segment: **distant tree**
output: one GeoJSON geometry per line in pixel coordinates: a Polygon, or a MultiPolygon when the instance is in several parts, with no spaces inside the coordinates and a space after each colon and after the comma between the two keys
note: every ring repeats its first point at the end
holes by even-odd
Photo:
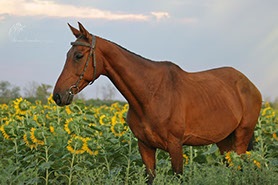
{"type": "Polygon", "coordinates": [[[0,84],[0,103],[6,103],[12,99],[14,99],[20,97],[20,87],[9,84],[11,83],[7,81],[1,81],[0,84]]]}
{"type": "Polygon", "coordinates": [[[277,110],[278,110],[278,97],[276,97],[274,101],[272,103],[273,108],[277,110]]]}
{"type": "Polygon", "coordinates": [[[85,101],[86,99],[85,94],[82,92],[80,92],[74,96],[74,99],[82,100],[85,101]]]}
{"type": "Polygon", "coordinates": [[[108,84],[102,87],[102,94],[103,100],[111,100],[115,97],[115,93],[116,91],[115,87],[110,84],[108,84]]]}
{"type": "Polygon", "coordinates": [[[39,86],[39,84],[37,82],[33,81],[32,82],[28,82],[25,86],[24,88],[23,86],[24,97],[27,98],[36,98],[36,93],[39,86]]]}
{"type": "Polygon", "coordinates": [[[50,85],[44,84],[42,84],[38,86],[36,92],[36,98],[40,100],[44,103],[48,102],[47,101],[47,98],[50,96],[51,92],[50,93],[50,88],[52,88],[52,86],[50,85]]]}

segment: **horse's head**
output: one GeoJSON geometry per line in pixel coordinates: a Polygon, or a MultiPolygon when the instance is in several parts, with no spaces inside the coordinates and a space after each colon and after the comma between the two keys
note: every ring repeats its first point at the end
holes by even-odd
{"type": "Polygon", "coordinates": [[[73,96],[79,92],[89,84],[93,82],[99,75],[96,69],[97,67],[95,53],[96,37],[92,35],[83,27],[81,23],[77,23],[79,24],[79,30],[69,25],[70,29],[77,39],[76,41],[71,43],[72,46],[68,52],[66,62],[62,71],[56,83],[53,93],[53,98],[57,105],[61,106],[70,104],[72,102],[73,96]]]}

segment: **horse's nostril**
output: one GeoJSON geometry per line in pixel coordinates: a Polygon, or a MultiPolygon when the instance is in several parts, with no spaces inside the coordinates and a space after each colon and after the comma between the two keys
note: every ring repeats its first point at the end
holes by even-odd
{"type": "Polygon", "coordinates": [[[61,105],[61,98],[59,94],[57,92],[53,97],[53,98],[57,105],[61,105]]]}

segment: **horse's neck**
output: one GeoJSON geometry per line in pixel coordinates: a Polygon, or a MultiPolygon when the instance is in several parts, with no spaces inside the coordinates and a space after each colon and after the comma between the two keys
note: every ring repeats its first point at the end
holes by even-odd
{"type": "Polygon", "coordinates": [[[156,82],[162,77],[156,75],[157,69],[157,64],[156,63],[143,58],[126,50],[115,44],[108,41],[102,40],[104,43],[103,48],[101,48],[104,58],[104,66],[106,74],[105,74],[114,84],[127,100],[131,106],[140,106],[142,109],[142,106],[147,104],[147,103],[151,97],[152,92],[156,90],[156,82]]]}

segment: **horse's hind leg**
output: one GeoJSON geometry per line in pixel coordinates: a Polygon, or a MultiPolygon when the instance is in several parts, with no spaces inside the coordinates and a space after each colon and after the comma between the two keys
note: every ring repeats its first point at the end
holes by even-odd
{"type": "Polygon", "coordinates": [[[245,153],[252,138],[256,124],[257,123],[261,107],[262,99],[260,92],[258,90],[248,79],[242,78],[242,80],[238,81],[237,85],[238,91],[242,104],[243,115],[241,121],[239,125],[235,130],[235,145],[237,154],[241,154],[245,153]]]}
{"type": "Polygon", "coordinates": [[[225,152],[234,151],[235,151],[235,134],[233,131],[231,134],[221,141],[215,144],[217,145],[219,149],[221,154],[223,155],[225,152]]]}
{"type": "Polygon", "coordinates": [[[256,120],[251,122],[251,123],[245,121],[243,118],[239,125],[235,130],[234,132],[233,132],[227,137],[223,140],[217,143],[216,143],[218,147],[220,150],[221,154],[224,154],[225,152],[234,151],[238,154],[242,154],[246,152],[248,148],[249,150],[252,148],[250,144],[251,141],[254,133],[254,128],[257,121],[256,120]]]}
{"type": "Polygon", "coordinates": [[[244,117],[238,127],[235,131],[235,146],[237,154],[241,154],[246,153],[246,152],[251,141],[254,133],[254,129],[257,122],[257,116],[256,119],[245,119],[244,117]]]}
{"type": "Polygon", "coordinates": [[[259,92],[254,89],[254,88],[248,91],[250,94],[242,93],[241,96],[243,107],[243,115],[239,125],[238,126],[235,130],[235,145],[237,154],[241,154],[246,153],[253,136],[255,127],[257,123],[261,107],[261,97],[259,93],[259,92]]]}
{"type": "Polygon", "coordinates": [[[248,151],[254,150],[253,149],[253,145],[255,138],[254,133],[253,133],[252,137],[248,145],[247,150],[248,151]]]}

